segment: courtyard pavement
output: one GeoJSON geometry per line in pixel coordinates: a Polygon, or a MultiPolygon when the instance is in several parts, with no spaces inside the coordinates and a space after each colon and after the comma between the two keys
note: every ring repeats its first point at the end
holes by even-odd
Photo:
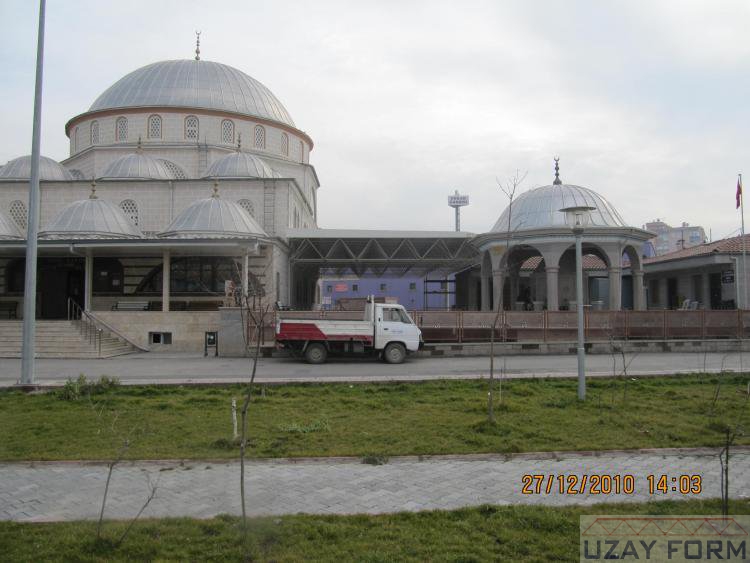
{"type": "MultiPolygon", "coordinates": [[[[653,499],[705,498],[720,497],[720,465],[716,450],[656,450],[635,452],[600,452],[597,456],[578,453],[495,456],[436,457],[420,461],[416,458],[396,458],[383,465],[366,465],[354,459],[252,461],[247,464],[248,507],[250,515],[381,513],[438,509],[451,509],[482,504],[542,504],[554,506],[608,502],[641,502],[653,499]],[[559,494],[556,479],[550,494],[521,494],[524,474],[556,475],[634,475],[636,488],[634,494],[559,494]],[[701,475],[702,493],[686,496],[675,492],[649,494],[646,476],[666,474],[670,476],[701,475]]],[[[238,462],[189,461],[183,462],[126,462],[114,468],[105,515],[109,519],[132,519],[148,497],[151,483],[156,485],[156,496],[143,513],[143,517],[188,517],[207,518],[223,513],[240,514],[238,462]]],[[[98,518],[107,474],[106,463],[0,463],[0,520],[31,521],[56,521],[98,518]]],[[[730,498],[747,498],[750,494],[750,448],[737,448],[730,462],[730,498]]]]}
{"type": "MultiPolygon", "coordinates": [[[[41,384],[59,385],[82,374],[94,379],[104,375],[117,377],[125,384],[168,383],[174,384],[239,382],[248,380],[250,362],[247,358],[205,357],[193,354],[155,353],[151,352],[104,359],[36,359],[36,381],[41,384]]],[[[402,365],[390,365],[371,359],[336,359],[324,365],[310,365],[298,360],[286,358],[264,358],[259,361],[258,382],[347,381],[408,381],[438,379],[465,379],[488,377],[489,357],[411,357],[402,365]]],[[[628,376],[638,376],[706,371],[717,372],[723,370],[740,371],[750,363],[750,355],[734,353],[671,353],[626,354],[628,376]]],[[[497,376],[504,367],[504,377],[515,378],[544,377],[575,377],[577,373],[576,355],[524,355],[520,356],[498,356],[495,363],[497,376]]],[[[587,355],[586,360],[587,376],[611,376],[614,370],[618,375],[622,373],[622,358],[609,355],[587,355]]],[[[0,359],[0,386],[13,386],[20,377],[20,359],[0,359]]]]}

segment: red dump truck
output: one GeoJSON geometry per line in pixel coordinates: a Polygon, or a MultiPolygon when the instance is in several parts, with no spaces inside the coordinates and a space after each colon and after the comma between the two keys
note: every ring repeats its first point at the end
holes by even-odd
{"type": "Polygon", "coordinates": [[[414,323],[403,306],[396,304],[381,304],[370,301],[366,305],[362,320],[304,319],[283,318],[283,313],[277,320],[275,331],[276,344],[296,356],[303,357],[308,363],[315,364],[325,363],[329,355],[369,355],[382,358],[386,362],[395,364],[403,362],[409,352],[417,351],[423,343],[421,331],[414,323]]]}

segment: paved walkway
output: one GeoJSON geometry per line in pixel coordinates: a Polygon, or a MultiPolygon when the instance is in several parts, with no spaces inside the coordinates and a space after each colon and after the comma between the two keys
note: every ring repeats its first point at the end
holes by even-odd
{"type": "MultiPolygon", "coordinates": [[[[92,379],[103,375],[116,376],[125,384],[164,383],[214,383],[247,381],[249,371],[249,360],[244,358],[217,358],[191,354],[145,353],[106,359],[75,360],[41,359],[36,360],[37,383],[59,385],[69,378],[76,378],[82,373],[92,379]]],[[[340,359],[318,366],[287,358],[263,358],[259,363],[258,382],[341,381],[380,381],[440,379],[465,379],[487,377],[489,370],[489,359],[485,357],[432,357],[428,358],[411,358],[402,365],[390,365],[370,359],[340,359]]],[[[746,370],[750,364],[750,354],[724,353],[645,353],[626,355],[629,375],[649,375],[696,372],[700,371],[717,372],[723,369],[737,371],[746,370]]],[[[497,375],[505,365],[505,377],[575,377],[577,373],[577,361],[575,355],[562,355],[522,356],[499,356],[496,365],[497,375]]],[[[586,357],[587,376],[611,376],[613,372],[613,358],[609,355],[590,355],[586,357]]],[[[0,359],[0,386],[15,385],[20,375],[20,359],[0,359]]],[[[622,358],[615,357],[617,374],[622,373],[622,358]]]]}
{"type": "MultiPolygon", "coordinates": [[[[248,507],[251,515],[275,515],[295,513],[343,514],[450,509],[481,504],[541,504],[558,505],[685,498],[677,493],[649,495],[646,478],[648,474],[702,475],[702,493],[696,496],[707,498],[720,496],[720,466],[715,450],[689,450],[681,452],[610,452],[595,456],[572,454],[553,456],[518,456],[508,459],[497,456],[476,456],[472,458],[397,459],[380,466],[366,465],[354,460],[251,462],[247,467],[248,507]],[[525,495],[521,492],[523,474],[562,475],[635,475],[635,494],[561,495],[554,489],[551,494],[525,495]]],[[[107,518],[126,519],[136,514],[149,494],[149,482],[157,483],[157,495],[144,513],[144,517],[187,516],[206,518],[223,513],[240,514],[238,493],[239,463],[190,462],[182,466],[175,462],[140,462],[117,466],[113,474],[106,512],[107,518]]],[[[24,521],[97,519],[107,474],[107,465],[72,463],[0,463],[0,519],[24,521]]],[[[732,498],[747,498],[750,494],[750,449],[744,448],[732,457],[730,488],[732,498]]]]}

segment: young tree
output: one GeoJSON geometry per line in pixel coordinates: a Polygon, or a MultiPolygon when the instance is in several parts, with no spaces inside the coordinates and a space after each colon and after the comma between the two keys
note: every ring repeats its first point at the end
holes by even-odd
{"type": "MultiPolygon", "coordinates": [[[[494,406],[494,351],[495,335],[502,312],[502,295],[495,295],[496,306],[496,310],[492,325],[490,339],[490,368],[488,398],[488,423],[495,423],[494,406]]],[[[508,221],[506,231],[506,239],[505,252],[509,252],[511,237],[514,229],[512,229],[512,218],[513,202],[517,189],[527,176],[527,171],[522,174],[517,170],[515,174],[508,179],[504,184],[498,180],[497,182],[500,189],[508,199],[508,221]]]]}

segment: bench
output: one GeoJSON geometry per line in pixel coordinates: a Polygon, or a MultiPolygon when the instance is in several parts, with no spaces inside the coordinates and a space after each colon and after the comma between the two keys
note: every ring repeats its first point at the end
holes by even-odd
{"type": "Polygon", "coordinates": [[[17,319],[17,305],[18,305],[16,301],[2,301],[0,304],[0,314],[4,316],[7,314],[7,319],[17,319]]]}
{"type": "Polygon", "coordinates": [[[145,311],[149,310],[149,302],[145,301],[120,301],[113,304],[111,311],[145,311]]]}

